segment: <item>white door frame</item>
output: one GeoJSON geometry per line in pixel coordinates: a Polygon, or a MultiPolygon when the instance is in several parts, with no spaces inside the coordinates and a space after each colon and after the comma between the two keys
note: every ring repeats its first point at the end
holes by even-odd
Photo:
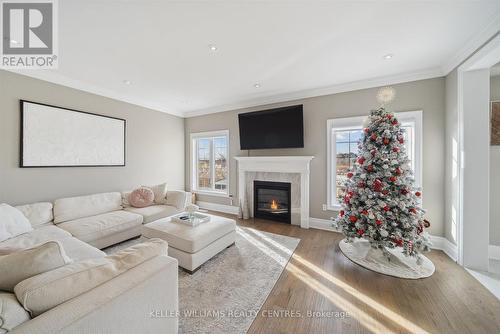
{"type": "MultiPolygon", "coordinates": [[[[470,212],[464,212],[464,210],[471,210],[470,203],[464,203],[464,195],[465,191],[469,191],[471,187],[469,182],[471,175],[467,174],[473,169],[470,164],[474,164],[474,159],[467,160],[467,156],[472,157],[474,153],[470,148],[466,149],[464,132],[466,120],[464,118],[464,98],[466,98],[467,81],[472,76],[484,80],[485,71],[488,71],[488,82],[487,87],[489,87],[489,69],[494,65],[500,61],[500,35],[497,35],[457,68],[458,94],[458,122],[459,126],[458,142],[460,154],[460,167],[458,170],[458,195],[459,201],[458,206],[457,233],[458,263],[462,265],[476,269],[484,270],[488,271],[488,245],[481,245],[480,249],[476,249],[472,250],[471,247],[465,247],[466,254],[464,254],[464,227],[467,232],[466,239],[466,243],[470,243],[469,241],[472,224],[478,223],[464,217],[470,216],[470,212]],[[471,251],[476,253],[471,256],[471,251]]],[[[486,230],[477,229],[472,232],[481,238],[478,238],[484,242],[486,233],[489,242],[489,191],[487,191],[486,197],[487,201],[482,208],[486,208],[488,212],[483,214],[487,219],[487,226],[486,230]]],[[[489,106],[487,110],[477,110],[477,112],[488,112],[489,119],[489,106]]],[[[486,104],[490,106],[489,88],[488,91],[488,100],[486,104]]],[[[488,179],[489,177],[489,164],[483,169],[488,171],[488,179]]],[[[489,143],[487,157],[482,157],[489,161],[489,143]]],[[[484,97],[481,97],[482,105],[484,105],[483,101],[484,97]]]]}

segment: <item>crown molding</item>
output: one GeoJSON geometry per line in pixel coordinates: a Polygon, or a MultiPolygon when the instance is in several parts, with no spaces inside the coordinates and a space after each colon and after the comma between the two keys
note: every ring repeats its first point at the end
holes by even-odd
{"type": "Polygon", "coordinates": [[[60,85],[71,88],[83,91],[97,95],[109,98],[157,111],[181,117],[185,115],[180,111],[165,108],[165,107],[157,105],[141,99],[131,98],[125,94],[103,88],[96,85],[86,83],[82,81],[72,79],[50,70],[30,70],[22,71],[7,69],[4,70],[17,74],[60,85]]]}
{"type": "Polygon", "coordinates": [[[447,75],[466,60],[486,43],[500,33],[500,11],[491,16],[492,18],[482,31],[469,40],[459,51],[449,58],[449,61],[445,62],[442,67],[442,71],[444,75],[447,75]]]}
{"type": "Polygon", "coordinates": [[[411,72],[389,76],[375,78],[330,86],[326,87],[303,90],[295,92],[269,96],[265,96],[254,99],[197,110],[184,112],[186,118],[221,112],[233,110],[253,107],[276,103],[285,102],[320,96],[328,95],[364,89],[415,81],[439,77],[444,75],[440,67],[415,72],[411,72]]]}

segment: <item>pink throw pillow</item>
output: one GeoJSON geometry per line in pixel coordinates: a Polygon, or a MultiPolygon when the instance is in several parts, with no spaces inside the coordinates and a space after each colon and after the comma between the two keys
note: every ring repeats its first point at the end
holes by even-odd
{"type": "Polygon", "coordinates": [[[142,187],[141,188],[135,189],[129,196],[129,203],[134,207],[141,208],[149,206],[153,204],[154,200],[154,194],[152,190],[148,188],[142,187]]]}

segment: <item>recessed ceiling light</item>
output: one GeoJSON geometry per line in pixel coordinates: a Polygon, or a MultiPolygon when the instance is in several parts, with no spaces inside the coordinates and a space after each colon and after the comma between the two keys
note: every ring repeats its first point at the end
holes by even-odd
{"type": "Polygon", "coordinates": [[[130,85],[131,83],[131,81],[129,80],[123,80],[123,83],[126,85],[130,85]]]}
{"type": "Polygon", "coordinates": [[[392,59],[394,56],[393,54],[387,54],[383,56],[383,59],[388,60],[392,59]]]}
{"type": "Polygon", "coordinates": [[[261,84],[257,83],[255,83],[254,86],[256,88],[260,88],[261,86],[261,84]]]}
{"type": "Polygon", "coordinates": [[[210,44],[209,47],[210,51],[214,52],[218,50],[218,49],[216,45],[210,44]]]}
{"type": "Polygon", "coordinates": [[[12,44],[18,44],[19,42],[15,40],[11,39],[10,42],[12,44]]]}

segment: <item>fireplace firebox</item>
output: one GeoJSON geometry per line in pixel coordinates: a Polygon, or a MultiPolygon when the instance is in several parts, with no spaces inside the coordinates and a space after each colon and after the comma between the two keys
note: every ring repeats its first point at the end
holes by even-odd
{"type": "Polygon", "coordinates": [[[290,224],[291,222],[291,183],[281,182],[259,181],[254,181],[254,218],[260,218],[283,222],[290,224]]]}

